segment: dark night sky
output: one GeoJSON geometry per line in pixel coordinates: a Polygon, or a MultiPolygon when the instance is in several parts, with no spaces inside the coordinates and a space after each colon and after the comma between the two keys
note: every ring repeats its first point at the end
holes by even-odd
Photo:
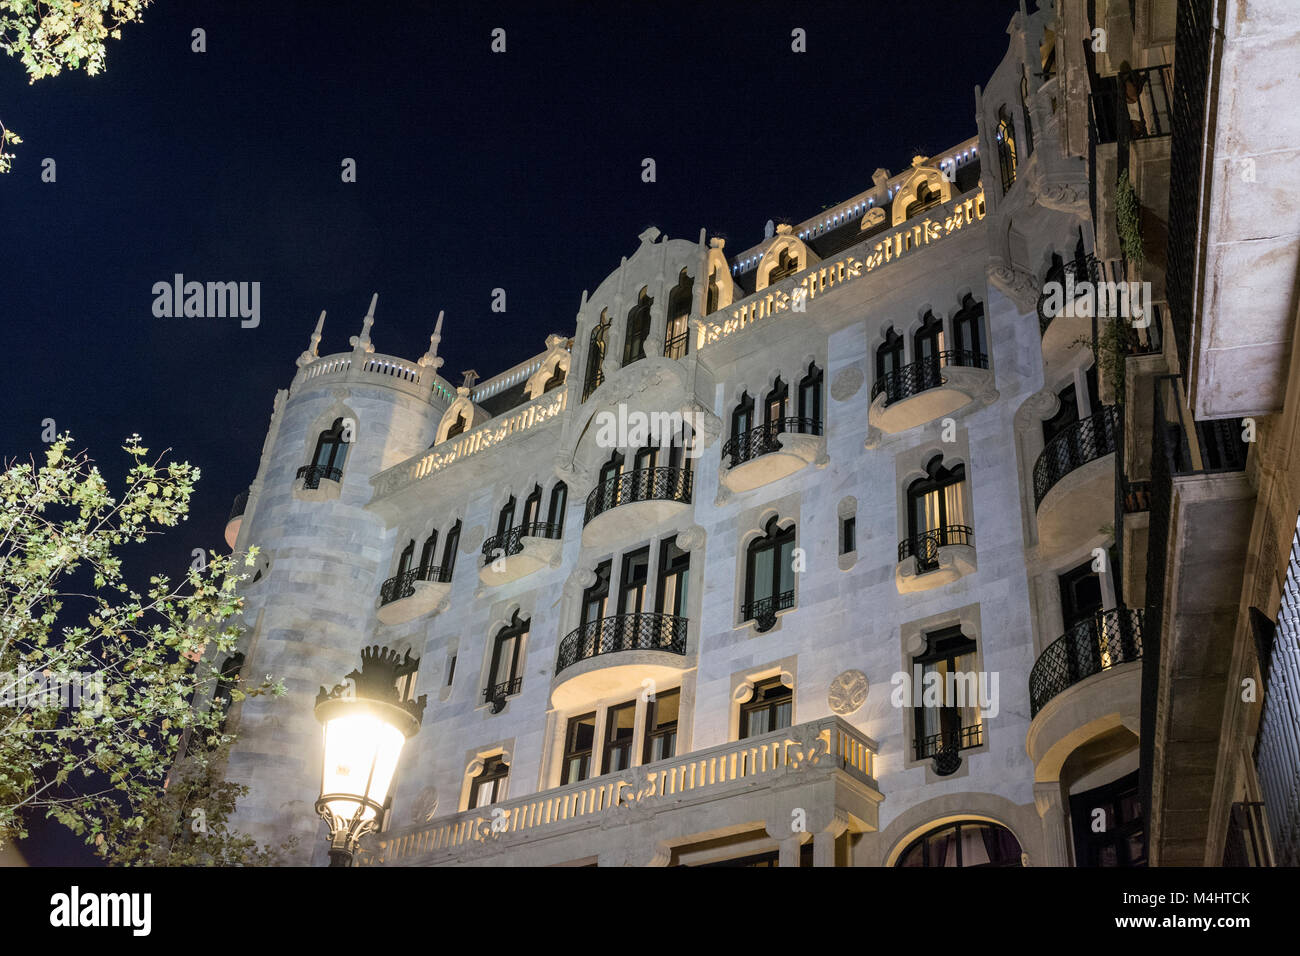
{"type": "MultiPolygon", "coordinates": [[[[594,289],[651,223],[671,237],[695,240],[702,225],[737,252],[759,240],[767,218],[798,221],[869,186],[875,168],[904,169],[914,152],[935,153],[975,133],[973,86],[984,83],[1004,54],[1015,0],[965,0],[921,6],[896,2],[624,4],[209,3],[161,0],[108,47],[107,71],[96,77],[67,73],[31,85],[17,60],[0,60],[0,120],[23,136],[11,174],[0,176],[0,323],[10,355],[0,385],[0,456],[37,453],[43,418],[71,431],[120,485],[122,437],[134,432],[203,470],[190,522],[133,558],[140,573],[183,570],[194,547],[220,548],[230,500],[253,479],[276,388],[287,387],[321,309],[328,310],[321,354],[347,350],[373,291],[381,294],[372,336],[378,352],[414,359],[424,352],[437,312],[445,309],[443,375],[456,384],[467,367],[489,376],[541,350],[547,332],[571,333],[583,288],[594,289]],[[151,286],[179,272],[191,280],[261,282],[261,325],[242,330],[237,319],[154,318],[151,286]],[[508,53],[489,52],[494,27],[507,30],[508,53]],[[358,182],[340,182],[342,158],[356,158],[358,182]],[[506,289],[508,313],[491,313],[491,289],[506,289]],[[789,50],[794,27],[807,29],[807,54],[789,50]],[[657,183],[640,181],[642,158],[657,160],[657,183]],[[190,52],[194,27],[206,29],[207,53],[190,52]],[[44,157],[57,162],[57,183],[39,181],[44,157]]],[[[83,860],[76,843],[43,826],[23,850],[34,863],[83,860]]]]}

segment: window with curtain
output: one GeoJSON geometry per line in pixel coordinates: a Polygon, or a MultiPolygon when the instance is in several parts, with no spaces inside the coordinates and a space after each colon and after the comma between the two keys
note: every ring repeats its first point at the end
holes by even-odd
{"type": "Polygon", "coordinates": [[[751,699],[741,705],[739,738],[746,739],[790,727],[792,718],[792,689],[784,685],[777,676],[756,684],[751,699]]]}
{"type": "Polygon", "coordinates": [[[912,544],[912,551],[923,570],[932,570],[938,566],[937,547],[953,544],[968,544],[970,534],[966,500],[965,469],[964,464],[958,464],[950,468],[945,467],[941,456],[935,456],[926,467],[927,475],[912,482],[908,488],[908,536],[912,544]]]}
{"type": "Polygon", "coordinates": [[[693,280],[683,268],[679,274],[678,283],[669,294],[668,303],[664,353],[665,357],[676,359],[681,358],[689,352],[689,323],[693,286],[693,280]]]}
{"type": "Polygon", "coordinates": [[[897,859],[896,867],[1018,867],[1022,865],[1022,850],[1017,838],[1007,829],[997,824],[981,821],[963,821],[938,827],[913,840],[897,859]]]}
{"type": "Polygon", "coordinates": [[[742,610],[744,620],[755,620],[761,630],[765,630],[774,624],[777,611],[793,606],[794,586],[793,553],[795,542],[795,527],[779,528],[776,516],[768,521],[763,536],[753,541],[748,545],[745,592],[745,604],[742,610]]]}
{"type": "Polygon", "coordinates": [[[643,287],[639,294],[637,302],[629,312],[627,319],[622,365],[626,366],[645,357],[644,344],[650,332],[651,307],[654,300],[649,296],[647,287],[643,287]]]}
{"type": "Polygon", "coordinates": [[[562,766],[562,785],[576,782],[587,779],[591,774],[591,759],[594,747],[596,715],[594,712],[569,719],[566,729],[565,744],[562,766]]]}
{"type": "Polygon", "coordinates": [[[978,700],[968,681],[950,679],[950,675],[975,673],[976,644],[956,627],[928,634],[925,648],[913,661],[921,670],[921,688],[913,692],[926,700],[925,691],[932,686],[940,689],[929,693],[938,696],[940,702],[914,706],[916,759],[937,757],[936,772],[942,775],[954,772],[960,763],[955,758],[957,751],[982,743],[982,724],[978,700]]]}
{"type": "Polygon", "coordinates": [[[653,699],[648,702],[646,713],[645,745],[643,763],[650,763],[660,760],[669,759],[675,755],[680,703],[680,689],[674,689],[656,693],[653,699]]]}
{"type": "Polygon", "coordinates": [[[690,553],[677,547],[675,536],[662,541],[660,553],[656,607],[656,612],[678,616],[685,616],[687,604],[690,553]]]}
{"type": "Polygon", "coordinates": [[[510,623],[501,629],[494,638],[488,685],[485,691],[485,701],[519,692],[522,676],[520,664],[521,650],[530,625],[530,619],[520,620],[519,611],[515,610],[510,623]]]}
{"type": "Polygon", "coordinates": [[[612,561],[607,559],[599,564],[596,569],[596,580],[594,584],[584,590],[580,624],[584,625],[597,621],[606,616],[606,607],[609,594],[612,561]]]}
{"type": "Polygon", "coordinates": [[[764,413],[764,423],[769,426],[777,426],[786,416],[788,396],[788,387],[779,375],[775,381],[765,400],[764,413]]]}
{"type": "Polygon", "coordinates": [[[640,613],[645,609],[644,605],[648,581],[649,557],[649,547],[642,547],[624,555],[622,562],[619,592],[619,614],[623,615],[640,613]]]}
{"type": "Polygon", "coordinates": [[[601,773],[611,773],[624,770],[632,765],[632,746],[636,709],[636,701],[630,701],[609,708],[606,714],[604,751],[602,761],[601,773]]]}
{"type": "Polygon", "coordinates": [[[509,772],[509,766],[505,763],[502,755],[495,755],[486,758],[480,771],[471,781],[468,809],[473,809],[490,805],[504,799],[509,772]]]}

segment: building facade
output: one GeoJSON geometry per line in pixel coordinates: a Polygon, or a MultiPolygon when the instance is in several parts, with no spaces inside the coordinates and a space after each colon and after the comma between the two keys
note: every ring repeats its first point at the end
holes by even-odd
{"type": "MultiPolygon", "coordinates": [[[[1062,3],[1014,15],[1006,57],[975,97],[975,135],[900,172],[877,169],[864,191],[804,222],[772,224],[758,245],[733,253],[721,238],[671,239],[649,228],[594,291],[583,293],[572,333],[552,334],[535,357],[490,378],[454,385],[439,374],[442,319],[418,362],[374,351],[375,300],[347,351],[320,355],[321,324],[276,404],[255,479],[226,531],[233,549],[259,548],[254,576],[243,585],[245,638],[230,669],[282,678],[288,695],[234,705],[228,777],[249,787],[236,823],[262,840],[301,834],[297,862],[323,862],[327,848],[312,806],[320,792],[322,748],[312,702],[376,644],[420,661],[399,692],[426,699],[423,727],[402,752],[388,826],[365,840],[358,862],[370,865],[1133,865],[1186,860],[1219,837],[1176,830],[1191,818],[1170,796],[1169,768],[1195,743],[1199,769],[1215,745],[1181,738],[1177,696],[1193,686],[1166,668],[1178,641],[1206,641],[1205,619],[1245,642],[1230,582],[1201,580],[1231,566],[1239,598],[1255,499],[1236,419],[1283,402],[1214,406],[1213,391],[1187,389],[1172,262],[1135,255],[1130,226],[1136,194],[1144,244],[1163,246],[1179,142],[1171,60],[1175,12],[1161,3],[1062,3]],[[1191,520],[1223,524],[1222,548],[1172,574],[1191,520]],[[1110,33],[1109,54],[1084,45],[1098,22],[1110,33]],[[1171,473],[1170,436],[1192,445],[1171,473]],[[1183,626],[1181,605],[1205,616],[1183,626]]],[[[1207,767],[1205,822],[1258,799],[1258,784],[1207,767]]],[[[1220,760],[1235,768],[1247,761],[1254,727],[1240,728],[1220,760]]],[[[1222,667],[1204,685],[1238,721],[1260,720],[1223,702],[1231,675],[1222,667]]],[[[1276,515],[1297,513],[1280,474],[1276,515]]],[[[1276,619],[1279,588],[1259,605],[1276,619]]]]}

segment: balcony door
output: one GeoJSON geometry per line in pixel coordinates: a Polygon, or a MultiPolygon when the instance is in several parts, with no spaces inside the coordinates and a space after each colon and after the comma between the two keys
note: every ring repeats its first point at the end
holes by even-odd
{"type": "Polygon", "coordinates": [[[937,567],[937,547],[954,543],[967,543],[964,532],[955,532],[948,529],[968,527],[965,502],[965,469],[962,463],[948,469],[942,465],[942,456],[936,456],[927,467],[927,477],[912,482],[908,489],[908,535],[918,562],[927,567],[937,567]]]}
{"type": "Polygon", "coordinates": [[[632,745],[635,726],[636,700],[608,708],[606,715],[604,753],[603,751],[601,773],[613,773],[628,769],[632,762],[632,745]]]}
{"type": "MultiPolygon", "coordinates": [[[[969,746],[976,746],[981,740],[982,725],[978,701],[965,699],[964,689],[969,685],[968,681],[951,680],[949,675],[974,673],[976,669],[976,644],[956,627],[927,635],[926,649],[913,662],[921,668],[922,692],[933,686],[938,688],[938,705],[931,701],[914,708],[916,757],[920,759],[942,753],[949,754],[969,746]]],[[[957,768],[952,764],[949,773],[957,768]]]]}
{"type": "Polygon", "coordinates": [[[1139,788],[1139,772],[1134,772],[1109,784],[1070,797],[1070,815],[1074,833],[1075,863],[1077,867],[1145,867],[1147,863],[1145,821],[1139,788]]]}

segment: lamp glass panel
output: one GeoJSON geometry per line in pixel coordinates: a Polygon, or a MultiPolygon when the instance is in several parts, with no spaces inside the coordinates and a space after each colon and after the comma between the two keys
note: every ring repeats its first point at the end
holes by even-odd
{"type": "MultiPolygon", "coordinates": [[[[404,742],[402,731],[370,714],[358,713],[337,717],[326,722],[324,729],[324,767],[322,795],[339,794],[368,797],[381,807],[385,802],[404,742]]],[[[330,800],[330,808],[336,816],[349,820],[357,813],[359,800],[330,800]]],[[[372,807],[365,807],[362,814],[364,820],[373,820],[377,813],[372,807]]]]}

